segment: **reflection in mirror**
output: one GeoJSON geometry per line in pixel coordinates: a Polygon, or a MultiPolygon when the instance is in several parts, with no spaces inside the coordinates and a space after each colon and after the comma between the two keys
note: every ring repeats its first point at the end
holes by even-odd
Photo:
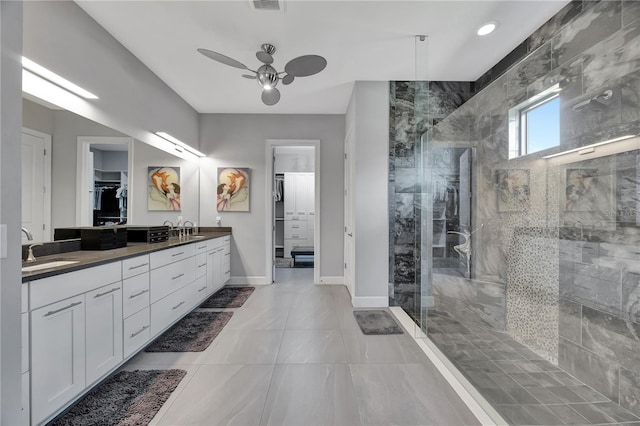
{"type": "MultiPolygon", "coordinates": [[[[107,225],[122,223],[134,225],[160,225],[166,220],[176,222],[178,214],[194,222],[198,221],[199,170],[197,161],[189,161],[172,155],[122,133],[65,110],[58,109],[35,98],[24,98],[23,102],[22,173],[22,226],[30,231],[33,236],[31,243],[53,241],[53,229],[65,227],[107,225]],[[181,171],[182,211],[150,211],[147,204],[148,178],[147,169],[151,167],[176,167],[181,171]],[[96,194],[96,190],[101,192],[101,198],[96,194]]],[[[27,235],[23,233],[22,243],[27,244],[27,235]]]]}

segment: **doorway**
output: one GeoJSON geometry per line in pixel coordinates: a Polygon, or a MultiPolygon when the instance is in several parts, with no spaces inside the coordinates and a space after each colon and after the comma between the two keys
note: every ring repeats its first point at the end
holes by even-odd
{"type": "Polygon", "coordinates": [[[132,215],[131,207],[128,200],[132,198],[132,193],[129,184],[129,178],[133,169],[133,139],[128,137],[78,137],[78,177],[78,189],[76,225],[81,226],[98,226],[124,224],[130,222],[132,215]]]}
{"type": "Polygon", "coordinates": [[[267,158],[272,158],[267,163],[267,261],[267,283],[271,283],[290,280],[292,276],[301,277],[316,284],[320,283],[319,198],[319,140],[267,140],[267,158]]]}
{"type": "MultiPolygon", "coordinates": [[[[22,227],[28,229],[33,237],[33,242],[47,242],[52,240],[51,225],[51,136],[31,129],[23,128],[22,133],[22,227]]],[[[22,234],[22,242],[26,243],[26,236],[22,234]]]]}

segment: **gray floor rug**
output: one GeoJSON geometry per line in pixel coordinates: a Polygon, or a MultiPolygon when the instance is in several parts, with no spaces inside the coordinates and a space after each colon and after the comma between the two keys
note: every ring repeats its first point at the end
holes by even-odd
{"type": "Polygon", "coordinates": [[[387,311],[383,310],[361,310],[353,312],[356,321],[364,334],[369,335],[377,335],[404,334],[401,328],[387,311]]]}
{"type": "Polygon", "coordinates": [[[186,374],[184,370],[171,369],[173,370],[146,370],[122,371],[109,378],[85,396],[60,417],[49,424],[56,426],[68,426],[111,425],[118,426],[147,425],[153,418],[175,389],[186,374]]]}
{"type": "Polygon", "coordinates": [[[150,346],[146,348],[146,352],[197,352],[202,351],[207,348],[231,318],[233,314],[232,312],[191,312],[172,327],[156,339],[150,346]]]}
{"type": "Polygon", "coordinates": [[[240,308],[253,292],[256,287],[224,287],[210,297],[201,304],[199,308],[240,308]]]}

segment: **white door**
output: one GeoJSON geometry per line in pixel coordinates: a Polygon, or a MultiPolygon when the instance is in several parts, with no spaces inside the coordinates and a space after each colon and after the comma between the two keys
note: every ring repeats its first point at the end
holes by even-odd
{"type": "Polygon", "coordinates": [[[90,384],[105,374],[123,359],[123,336],[122,326],[123,322],[122,305],[122,286],[120,281],[103,287],[86,294],[86,383],[90,384]]]}
{"type": "MultiPolygon", "coordinates": [[[[45,177],[45,139],[50,136],[29,131],[24,130],[22,135],[22,227],[27,229],[32,233],[34,242],[50,241],[50,230],[45,228],[45,223],[48,221],[45,215],[48,214],[45,210],[45,199],[47,195],[48,187],[45,177]]],[[[23,245],[27,242],[26,237],[23,233],[22,238],[23,245]]]]}
{"type": "Polygon", "coordinates": [[[32,364],[31,377],[32,400],[31,404],[33,424],[38,424],[81,392],[85,387],[85,316],[84,295],[71,298],[34,310],[31,314],[31,360],[32,364]]]}
{"type": "Polygon", "coordinates": [[[355,258],[354,253],[354,240],[353,235],[354,229],[353,208],[354,198],[353,187],[354,189],[353,174],[354,158],[353,154],[354,134],[350,128],[345,139],[344,172],[345,179],[344,194],[345,225],[344,232],[344,282],[353,297],[354,283],[355,258]]]}

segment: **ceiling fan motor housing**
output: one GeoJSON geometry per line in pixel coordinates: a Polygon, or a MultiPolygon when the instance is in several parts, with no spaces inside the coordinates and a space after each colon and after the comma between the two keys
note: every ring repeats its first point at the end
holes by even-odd
{"type": "Polygon", "coordinates": [[[257,73],[257,81],[260,86],[267,90],[274,88],[277,84],[279,79],[277,72],[271,65],[265,64],[258,68],[257,73]]]}

